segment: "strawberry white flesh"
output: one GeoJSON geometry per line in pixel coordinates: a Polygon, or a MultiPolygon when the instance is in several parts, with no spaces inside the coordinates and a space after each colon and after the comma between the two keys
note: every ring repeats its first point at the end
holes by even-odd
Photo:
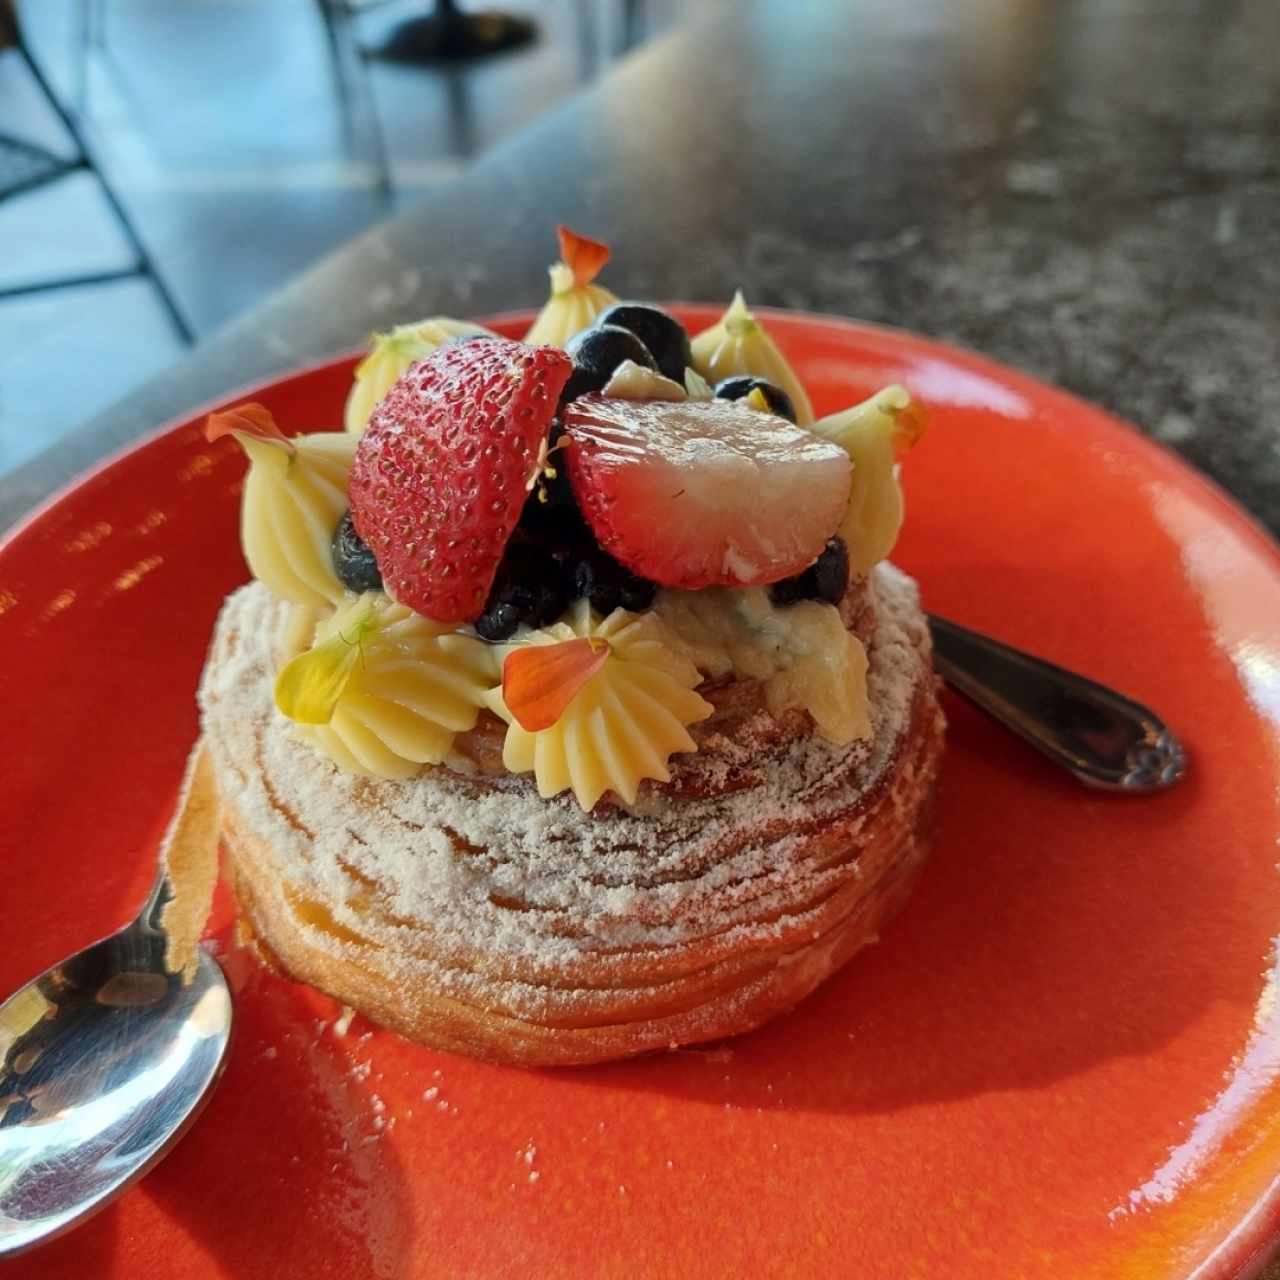
{"type": "Polygon", "coordinates": [[[575,498],[602,547],[634,572],[668,587],[763,586],[798,573],[814,562],[841,521],[850,491],[852,466],[845,451],[801,427],[737,401],[635,402],[590,395],[566,405],[563,421],[570,440],[565,452],[575,498]]]}

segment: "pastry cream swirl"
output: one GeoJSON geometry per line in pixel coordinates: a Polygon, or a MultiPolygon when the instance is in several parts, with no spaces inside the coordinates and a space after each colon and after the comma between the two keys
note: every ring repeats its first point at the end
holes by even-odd
{"type": "Polygon", "coordinates": [[[563,347],[574,335],[589,327],[601,312],[619,299],[606,288],[593,283],[577,284],[569,267],[561,262],[550,267],[551,291],[549,298],[523,339],[529,344],[546,344],[563,347]]]}
{"type": "Polygon", "coordinates": [[[838,532],[847,545],[852,570],[863,574],[893,551],[902,525],[905,511],[896,458],[917,442],[925,427],[925,412],[903,387],[891,384],[858,405],[816,421],[811,429],[845,449],[854,463],[852,488],[846,514],[838,532]]]}
{"type": "Polygon", "coordinates": [[[340,600],[344,593],[331,563],[331,541],[335,530],[348,505],[347,480],[357,442],[354,436],[331,432],[299,437],[287,441],[257,438],[244,432],[234,433],[251,461],[242,499],[241,532],[243,550],[252,574],[280,598],[299,605],[324,606],[340,600]]]}
{"type": "Polygon", "coordinates": [[[562,259],[550,267],[550,297],[523,338],[526,343],[564,346],[574,335],[590,326],[603,310],[617,301],[616,295],[593,281],[610,257],[609,248],[603,244],[560,225],[557,229],[562,259]]]}
{"type": "MultiPolygon", "coordinates": [[[[555,644],[578,638],[596,638],[607,642],[610,653],[599,670],[584,683],[552,727],[534,732],[522,728],[504,702],[501,688],[493,689],[486,698],[489,708],[508,722],[503,755],[504,766],[513,773],[533,772],[539,792],[546,799],[570,788],[583,809],[591,809],[607,789],[629,804],[635,801],[641,780],[670,781],[667,763],[673,753],[697,750],[686,726],[710,715],[713,708],[693,690],[701,678],[695,666],[676,651],[654,613],[634,614],[620,609],[601,620],[582,599],[556,625],[518,635],[516,644],[555,644]]],[[[515,646],[504,646],[503,657],[515,646]]]]}
{"type": "Polygon", "coordinates": [[[810,713],[820,734],[839,745],[870,735],[866,688],[867,657],[860,641],[846,629],[835,606],[810,600],[782,607],[773,605],[766,590],[714,588],[694,592],[662,591],[654,609],[683,654],[712,679],[728,675],[762,681],[767,708],[774,714],[794,707],[810,713]]]}
{"type": "Polygon", "coordinates": [[[739,290],[720,321],[695,337],[691,344],[694,367],[711,385],[734,375],[752,375],[766,379],[788,394],[795,408],[798,425],[812,423],[814,415],[808,395],[791,366],[768,333],[748,308],[739,290]]]}
{"type": "Polygon", "coordinates": [[[379,778],[402,779],[418,773],[424,764],[440,764],[451,749],[456,734],[472,729],[498,672],[489,645],[459,633],[442,633],[442,628],[378,592],[347,598],[333,616],[319,625],[314,646],[282,670],[277,685],[277,702],[301,721],[323,719],[321,723],[299,722],[297,732],[345,771],[379,778]],[[309,662],[316,666],[311,688],[323,688],[322,694],[308,706],[306,695],[290,700],[285,686],[291,672],[309,662]]]}

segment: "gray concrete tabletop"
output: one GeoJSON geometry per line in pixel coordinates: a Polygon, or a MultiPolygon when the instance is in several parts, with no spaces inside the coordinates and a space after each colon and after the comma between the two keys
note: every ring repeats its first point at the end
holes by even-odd
{"type": "Polygon", "coordinates": [[[976,349],[1100,403],[1171,446],[1212,476],[1272,532],[1280,531],[1280,147],[1280,7],[1267,0],[1207,6],[1192,0],[1130,0],[1078,5],[821,4],[715,6],[487,156],[442,194],[359,237],[62,443],[0,480],[0,527],[117,446],[241,385],[360,343],[370,331],[430,313],[477,314],[541,301],[556,221],[565,221],[616,246],[608,282],[623,295],[719,301],[741,284],[753,302],[814,309],[898,325],[976,349]]]}

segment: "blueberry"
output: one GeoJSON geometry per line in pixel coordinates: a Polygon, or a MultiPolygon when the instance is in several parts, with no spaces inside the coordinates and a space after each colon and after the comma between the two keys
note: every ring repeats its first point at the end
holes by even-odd
{"type": "Polygon", "coordinates": [[[350,510],[343,515],[332,538],[331,553],[335,573],[344,587],[353,592],[377,591],[383,589],[382,577],[374,555],[355,529],[350,510]]]}
{"type": "Polygon", "coordinates": [[[737,375],[723,380],[714,387],[714,394],[717,399],[734,400],[744,398],[757,389],[761,392],[771,412],[794,423],[797,419],[794,405],[789,395],[783,390],[767,380],[749,375],[737,375]]]}
{"type": "Polygon", "coordinates": [[[573,570],[573,587],[575,596],[587,598],[594,609],[606,616],[618,608],[636,612],[646,609],[653,603],[657,590],[657,584],[640,577],[615,560],[600,548],[593,545],[582,548],[576,555],[573,570]]]}
{"type": "Polygon", "coordinates": [[[769,589],[771,599],[775,605],[790,605],[805,600],[815,600],[836,604],[842,599],[848,586],[849,568],[847,548],[842,538],[834,537],[829,539],[823,552],[813,564],[799,574],[775,583],[769,589]]]}
{"type": "Polygon", "coordinates": [[[535,628],[544,626],[558,619],[572,599],[570,580],[561,557],[533,543],[513,540],[507,547],[483,612],[474,624],[477,634],[489,641],[504,641],[522,624],[535,628]]]}
{"type": "Polygon", "coordinates": [[[520,622],[519,610],[511,603],[504,601],[493,602],[491,599],[482,615],[474,623],[475,631],[481,639],[491,642],[500,642],[509,638],[516,630],[520,622]]]}
{"type": "Polygon", "coordinates": [[[565,349],[573,362],[573,370],[561,396],[562,404],[591,392],[602,390],[620,364],[629,359],[646,368],[656,368],[654,358],[641,340],[628,330],[612,325],[598,325],[581,332],[570,339],[565,349]]]}
{"type": "Polygon", "coordinates": [[[653,305],[636,302],[618,302],[606,309],[597,319],[597,324],[617,326],[627,330],[640,339],[652,355],[660,373],[684,386],[684,370],[692,364],[690,339],[684,327],[668,313],[653,305]]]}

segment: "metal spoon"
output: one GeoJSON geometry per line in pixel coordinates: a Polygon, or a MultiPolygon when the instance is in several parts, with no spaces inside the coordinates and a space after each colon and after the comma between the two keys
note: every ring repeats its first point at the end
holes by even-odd
{"type": "Polygon", "coordinates": [[[138,917],[127,927],[47,970],[0,1005],[0,1258],[22,1251],[79,1223],[148,1171],[174,1144],[196,1116],[222,1070],[232,1022],[231,998],[220,967],[201,950],[188,976],[169,969],[169,937],[161,918],[174,893],[164,867],[138,917]]]}
{"type": "Polygon", "coordinates": [[[1103,685],[931,614],[935,669],[955,689],[1088,786],[1131,793],[1163,789],[1176,783],[1186,772],[1186,752],[1164,722],[1148,708],[1103,685]]]}

